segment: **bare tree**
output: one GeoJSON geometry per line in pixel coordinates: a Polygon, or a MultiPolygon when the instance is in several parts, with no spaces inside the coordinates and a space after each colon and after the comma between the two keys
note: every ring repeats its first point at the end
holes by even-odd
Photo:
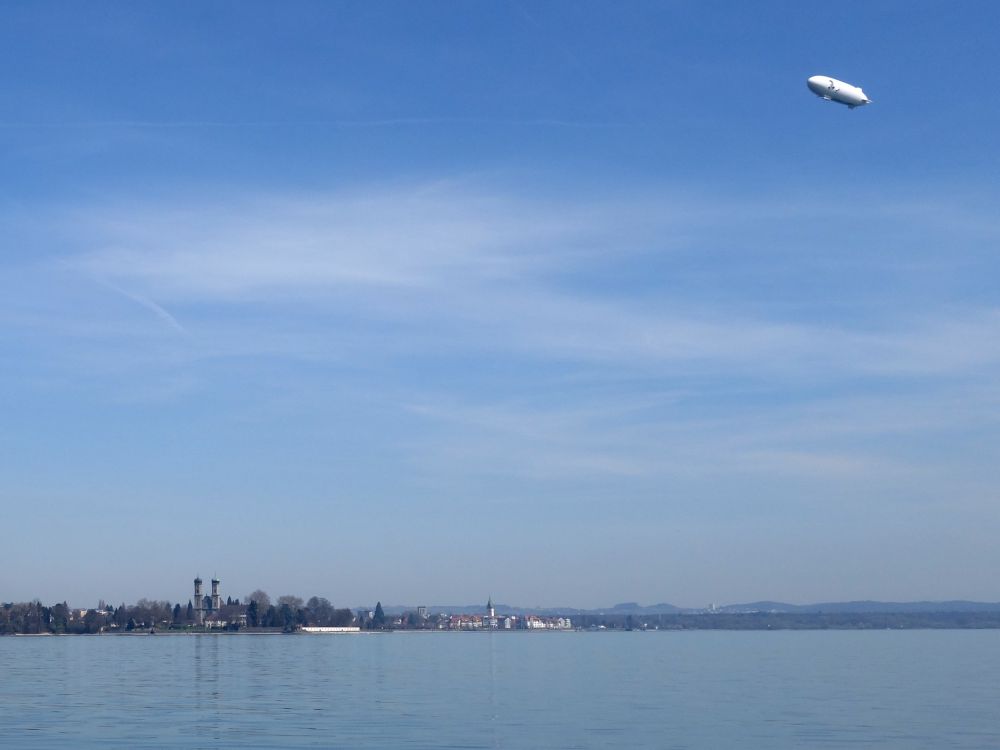
{"type": "Polygon", "coordinates": [[[271,605],[271,601],[269,595],[262,590],[258,589],[249,594],[246,598],[247,602],[253,601],[257,602],[258,611],[266,611],[271,605]]]}
{"type": "Polygon", "coordinates": [[[283,595],[278,597],[277,604],[279,608],[283,605],[287,605],[294,612],[303,607],[303,599],[293,595],[283,595]]]}

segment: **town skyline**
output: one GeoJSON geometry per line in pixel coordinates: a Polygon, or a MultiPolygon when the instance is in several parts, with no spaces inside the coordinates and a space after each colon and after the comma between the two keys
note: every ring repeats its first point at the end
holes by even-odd
{"type": "Polygon", "coordinates": [[[447,632],[552,632],[616,630],[745,630],[1000,629],[1000,602],[847,602],[798,606],[769,601],[685,610],[665,603],[646,607],[630,602],[599,610],[518,608],[495,603],[491,596],[485,605],[450,607],[391,607],[378,602],[372,607],[337,608],[325,597],[312,596],[307,600],[287,593],[272,600],[268,593],[257,589],[242,600],[228,597],[222,602],[218,578],[212,578],[212,593],[202,596],[202,579],[195,578],[193,596],[187,603],[142,598],[132,605],[100,602],[95,607],[78,608],[61,601],[47,606],[40,602],[0,602],[0,635],[118,635],[271,633],[325,635],[404,630],[447,632]]]}
{"type": "MultiPolygon", "coordinates": [[[[777,607],[784,611],[873,611],[898,612],[921,611],[935,612],[1000,610],[1000,600],[975,600],[952,597],[913,599],[862,599],[840,600],[817,598],[806,601],[791,601],[762,597],[746,597],[730,602],[718,601],[699,604],[679,603],[665,599],[643,602],[620,599],[610,603],[587,606],[564,602],[560,604],[537,603],[530,605],[522,603],[502,601],[489,594],[487,607],[496,603],[497,612],[588,613],[689,613],[743,611],[777,607]]],[[[284,592],[273,596],[260,586],[245,594],[233,596],[232,592],[223,593],[221,577],[216,574],[210,578],[211,592],[203,588],[204,581],[199,574],[193,580],[193,591],[188,592],[187,603],[192,607],[194,622],[201,623],[201,611],[208,613],[221,608],[224,599],[229,605],[244,603],[256,597],[269,601],[306,601],[302,595],[286,591],[287,586],[274,589],[284,592]]],[[[387,613],[399,614],[422,609],[434,613],[473,612],[486,607],[473,603],[424,601],[386,600],[380,598],[372,602],[356,602],[351,605],[340,603],[350,611],[373,610],[376,604],[382,605],[387,613]]],[[[70,606],[84,609],[132,601],[150,601],[184,605],[184,598],[140,596],[111,598],[101,597],[88,603],[72,602],[70,606]]],[[[26,597],[20,600],[0,593],[0,602],[29,601],[70,601],[65,598],[26,597]]],[[[309,598],[331,602],[329,594],[314,594],[309,598]]]]}

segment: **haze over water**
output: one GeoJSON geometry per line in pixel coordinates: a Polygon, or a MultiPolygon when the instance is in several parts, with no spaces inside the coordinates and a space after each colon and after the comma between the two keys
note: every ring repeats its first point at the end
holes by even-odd
{"type": "Polygon", "coordinates": [[[994,676],[1000,660],[1000,632],[995,631],[787,632],[382,634],[338,636],[155,636],[0,638],[0,746],[9,747],[238,748],[242,747],[411,748],[809,748],[822,747],[935,748],[982,748],[1000,746],[1000,685],[994,676]]]}

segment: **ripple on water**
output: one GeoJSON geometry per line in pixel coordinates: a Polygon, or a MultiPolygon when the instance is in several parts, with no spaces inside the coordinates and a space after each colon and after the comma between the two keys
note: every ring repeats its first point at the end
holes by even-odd
{"type": "Polygon", "coordinates": [[[202,747],[601,748],[609,746],[664,748],[767,747],[981,748],[1000,745],[1000,724],[994,716],[1000,689],[989,668],[1000,656],[1000,631],[978,631],[687,633],[445,634],[420,638],[401,635],[259,637],[215,636],[0,638],[0,747],[202,747]]]}

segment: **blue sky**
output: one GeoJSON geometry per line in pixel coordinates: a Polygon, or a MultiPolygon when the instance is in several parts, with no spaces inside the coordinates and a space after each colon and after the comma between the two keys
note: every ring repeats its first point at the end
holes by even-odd
{"type": "Polygon", "coordinates": [[[629,600],[697,605],[755,599],[995,599],[1000,527],[1000,325],[997,197],[1000,107],[988,88],[1000,11],[989,2],[742,3],[6,3],[0,7],[0,223],[0,490],[7,564],[0,572],[0,599],[186,598],[194,574],[221,576],[225,593],[322,594],[341,606],[372,602],[443,604],[495,599],[522,605],[598,606],[629,600]],[[876,104],[853,112],[812,97],[804,79],[820,72],[862,85],[876,104]]]}

